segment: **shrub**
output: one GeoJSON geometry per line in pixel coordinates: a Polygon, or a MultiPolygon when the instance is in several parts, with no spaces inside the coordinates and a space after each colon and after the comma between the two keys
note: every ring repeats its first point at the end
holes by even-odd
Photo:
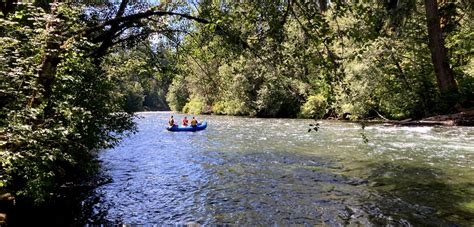
{"type": "Polygon", "coordinates": [[[251,115],[251,110],[245,103],[245,102],[237,100],[231,100],[227,101],[219,101],[214,104],[212,108],[212,112],[216,114],[233,115],[251,115]]]}
{"type": "Polygon", "coordinates": [[[328,106],[326,98],[322,95],[320,94],[316,94],[318,95],[313,95],[309,96],[306,102],[302,107],[301,105],[300,113],[300,117],[309,118],[322,118],[327,112],[327,106],[328,106]]]}
{"type": "Polygon", "coordinates": [[[182,110],[184,113],[195,114],[200,114],[205,112],[205,104],[202,98],[194,96],[193,96],[189,102],[184,106],[182,110]]]}
{"type": "Polygon", "coordinates": [[[212,107],[212,113],[220,115],[224,115],[226,114],[225,109],[225,105],[226,105],[225,101],[219,101],[215,103],[214,103],[212,107]]]}
{"type": "Polygon", "coordinates": [[[173,81],[166,96],[166,100],[171,110],[176,111],[184,111],[183,108],[184,108],[189,97],[189,93],[186,84],[186,82],[183,76],[176,76],[173,80],[173,81]]]}

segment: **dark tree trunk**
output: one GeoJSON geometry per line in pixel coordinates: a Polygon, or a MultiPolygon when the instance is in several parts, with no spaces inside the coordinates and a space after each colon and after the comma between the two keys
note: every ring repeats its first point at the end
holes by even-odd
{"type": "Polygon", "coordinates": [[[50,115],[52,107],[50,101],[52,95],[53,87],[54,82],[56,77],[57,67],[60,62],[59,53],[60,47],[60,43],[50,40],[49,39],[46,49],[38,76],[37,83],[41,85],[43,89],[42,95],[32,102],[33,106],[40,104],[42,102],[48,102],[44,110],[45,115],[50,115]]]}
{"type": "Polygon", "coordinates": [[[16,5],[18,0],[3,0],[1,1],[0,2],[0,9],[5,17],[6,17],[8,13],[12,12],[15,8],[15,4],[16,5]]]}
{"type": "Polygon", "coordinates": [[[425,0],[425,6],[427,22],[429,41],[429,45],[431,53],[432,62],[434,66],[435,72],[437,79],[439,90],[440,88],[441,93],[457,93],[457,86],[452,69],[450,67],[446,49],[444,45],[444,42],[440,25],[440,16],[439,16],[437,0],[425,0]]]}
{"type": "MultiPolygon", "coordinates": [[[[121,22],[114,22],[116,23],[112,23],[110,28],[106,33],[103,38],[103,40],[101,44],[94,54],[96,59],[100,61],[99,57],[100,58],[106,54],[107,49],[113,45],[113,41],[114,37],[116,37],[118,31],[119,33],[119,23],[121,22]]],[[[129,2],[129,0],[122,0],[116,15],[115,18],[116,19],[120,18],[124,15],[126,7],[129,2]]]]}
{"type": "Polygon", "coordinates": [[[319,2],[320,11],[323,12],[327,11],[328,7],[328,0],[318,0],[319,2]]]}
{"type": "MultiPolygon", "coordinates": [[[[56,38],[58,22],[55,20],[58,18],[51,18],[46,24],[46,30],[51,34],[47,34],[46,41],[46,47],[45,47],[40,68],[38,72],[37,83],[43,90],[35,90],[32,95],[29,105],[30,107],[34,107],[38,106],[42,103],[46,102],[47,104],[44,111],[46,116],[51,111],[50,100],[54,82],[57,70],[57,67],[60,62],[60,49],[61,43],[60,39],[56,38]]],[[[51,10],[51,15],[55,15],[55,6],[51,10]]]]}
{"type": "Polygon", "coordinates": [[[388,10],[395,10],[397,8],[398,4],[398,0],[390,0],[386,2],[386,6],[388,10]]]}

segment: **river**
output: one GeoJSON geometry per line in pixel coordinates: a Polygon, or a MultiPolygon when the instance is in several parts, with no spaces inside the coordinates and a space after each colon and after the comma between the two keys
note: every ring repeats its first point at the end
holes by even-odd
{"type": "MultiPolygon", "coordinates": [[[[474,128],[464,127],[391,127],[380,125],[368,126],[363,130],[359,124],[333,121],[320,121],[319,131],[307,132],[313,120],[289,119],[267,119],[223,116],[197,116],[197,120],[207,120],[208,126],[207,130],[196,132],[169,132],[164,129],[170,112],[139,113],[137,120],[139,132],[124,139],[117,147],[101,152],[100,158],[103,173],[112,180],[100,186],[83,202],[89,212],[85,215],[88,223],[121,224],[211,224],[268,225],[309,224],[346,225],[351,224],[374,225],[474,225],[474,128]],[[369,140],[365,143],[363,135],[369,140]]],[[[181,120],[184,115],[174,113],[176,120],[181,120]]]]}

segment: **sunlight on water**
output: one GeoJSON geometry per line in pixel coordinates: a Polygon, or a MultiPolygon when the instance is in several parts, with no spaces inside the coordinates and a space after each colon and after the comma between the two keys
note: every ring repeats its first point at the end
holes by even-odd
{"type": "MultiPolygon", "coordinates": [[[[474,129],[465,127],[389,127],[381,125],[367,126],[364,131],[359,124],[327,121],[321,121],[318,132],[307,133],[311,120],[281,119],[266,119],[220,116],[197,116],[198,120],[207,120],[208,126],[207,130],[196,132],[167,132],[165,128],[170,112],[139,113],[138,123],[140,132],[126,139],[116,148],[103,151],[100,156],[105,174],[111,177],[111,182],[97,188],[85,204],[92,204],[92,213],[88,215],[90,223],[161,224],[193,223],[206,224],[314,224],[345,225],[349,224],[374,225],[428,225],[451,224],[470,225],[474,223],[474,212],[470,207],[474,199],[474,129]],[[364,143],[361,133],[365,134],[370,141],[364,143]]],[[[174,114],[179,121],[185,115],[174,114]]]]}

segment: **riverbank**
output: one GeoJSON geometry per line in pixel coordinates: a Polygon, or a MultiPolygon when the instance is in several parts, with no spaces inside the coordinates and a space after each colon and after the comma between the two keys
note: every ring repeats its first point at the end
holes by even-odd
{"type": "Polygon", "coordinates": [[[413,126],[433,126],[437,125],[452,126],[474,126],[474,109],[469,109],[455,114],[439,115],[429,117],[418,120],[408,119],[399,121],[384,119],[380,122],[388,125],[413,126]]]}
{"type": "MultiPolygon", "coordinates": [[[[358,120],[351,120],[345,116],[341,118],[333,117],[324,118],[323,120],[331,120],[362,123],[369,124],[381,124],[397,126],[434,126],[438,125],[449,126],[474,126],[474,108],[470,108],[454,114],[438,115],[427,117],[420,119],[414,119],[410,118],[402,120],[394,120],[388,119],[379,114],[377,118],[366,119],[358,120]]],[[[189,114],[187,113],[176,112],[170,111],[165,111],[170,113],[189,114]]],[[[215,115],[210,113],[205,113],[202,115],[215,115]]],[[[268,118],[266,117],[256,117],[259,118],[268,118]]],[[[243,117],[250,117],[248,116],[240,116],[243,117]]],[[[290,119],[297,119],[295,118],[287,118],[290,119]]]]}

